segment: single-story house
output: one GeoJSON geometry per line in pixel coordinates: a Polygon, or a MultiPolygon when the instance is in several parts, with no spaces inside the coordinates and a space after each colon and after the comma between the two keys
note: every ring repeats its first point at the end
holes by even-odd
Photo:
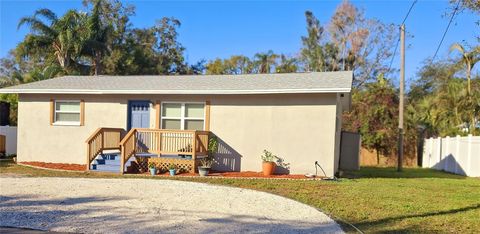
{"type": "Polygon", "coordinates": [[[353,72],[340,72],[317,72],[274,74],[156,76],[67,76],[0,89],[0,93],[15,93],[19,95],[18,112],[18,143],[17,162],[35,161],[39,162],[83,164],[90,170],[101,169],[103,160],[119,160],[120,164],[103,165],[107,169],[124,172],[133,166],[145,168],[149,159],[166,166],[173,160],[181,169],[190,170],[196,166],[195,162],[206,154],[210,135],[215,134],[218,145],[213,169],[225,171],[261,171],[261,153],[266,149],[281,157],[289,166],[289,173],[315,173],[316,160],[328,176],[334,175],[338,169],[340,151],[341,113],[350,108],[353,72]],[[105,158],[103,153],[119,151],[118,157],[105,158]]]}

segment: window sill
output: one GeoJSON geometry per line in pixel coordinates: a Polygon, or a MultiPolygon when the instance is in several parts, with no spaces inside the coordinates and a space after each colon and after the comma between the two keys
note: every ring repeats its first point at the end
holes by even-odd
{"type": "Polygon", "coordinates": [[[51,125],[56,126],[80,126],[80,123],[78,122],[55,122],[51,125]]]}

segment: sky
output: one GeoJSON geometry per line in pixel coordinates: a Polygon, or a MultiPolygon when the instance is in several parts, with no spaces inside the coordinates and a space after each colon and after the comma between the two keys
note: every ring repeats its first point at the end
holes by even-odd
{"type": "MultiPolygon", "coordinates": [[[[341,1],[201,1],[163,1],[144,0],[127,2],[136,6],[136,15],[130,18],[133,26],[142,28],[152,26],[156,20],[165,17],[174,17],[180,20],[182,24],[179,30],[179,40],[186,49],[185,55],[190,65],[202,59],[209,60],[217,58],[224,58],[239,54],[251,56],[258,52],[265,52],[269,50],[290,55],[296,55],[301,47],[301,36],[306,35],[305,10],[311,10],[322,24],[328,21],[341,1]]],[[[415,79],[418,70],[426,59],[433,56],[450,18],[444,16],[450,6],[447,0],[419,0],[415,5],[406,22],[407,35],[406,68],[406,76],[407,82],[415,79]]],[[[21,41],[28,32],[28,28],[24,27],[17,29],[18,20],[22,17],[32,15],[35,10],[41,8],[49,8],[60,16],[69,9],[84,9],[80,0],[0,0],[0,57],[3,57],[21,41]]],[[[407,0],[390,1],[386,0],[350,1],[365,12],[367,18],[376,18],[386,23],[400,24],[405,16],[413,1],[407,0]]],[[[474,24],[479,19],[478,15],[467,12],[463,12],[455,18],[438,53],[438,59],[453,55],[449,53],[449,48],[452,43],[461,42],[472,44],[478,43],[474,36],[480,34],[479,27],[474,24]]],[[[399,67],[399,55],[398,51],[392,67],[399,67]]]]}

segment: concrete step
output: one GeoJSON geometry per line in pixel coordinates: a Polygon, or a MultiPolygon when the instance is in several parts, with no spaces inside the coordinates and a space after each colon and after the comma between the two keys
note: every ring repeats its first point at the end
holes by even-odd
{"type": "Polygon", "coordinates": [[[99,158],[106,160],[120,160],[120,154],[104,154],[99,156],[101,157],[99,158]]]}
{"type": "Polygon", "coordinates": [[[100,165],[117,165],[119,166],[121,162],[120,159],[113,160],[109,160],[98,158],[92,162],[93,164],[100,165]]]}
{"type": "MultiPolygon", "coordinates": [[[[92,171],[105,172],[119,172],[120,168],[121,161],[120,158],[120,154],[116,154],[112,153],[113,154],[105,154],[97,156],[97,158],[92,162],[91,169],[92,171]]],[[[131,162],[135,160],[132,156],[127,162],[125,166],[127,169],[131,164],[131,162]]]]}
{"type": "Polygon", "coordinates": [[[120,170],[120,166],[118,165],[94,165],[96,164],[92,165],[92,170],[94,171],[98,171],[115,172],[119,172],[120,170]]]}

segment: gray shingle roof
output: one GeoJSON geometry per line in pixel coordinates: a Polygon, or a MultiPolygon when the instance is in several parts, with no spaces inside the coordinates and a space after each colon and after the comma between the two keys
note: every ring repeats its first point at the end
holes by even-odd
{"type": "Polygon", "coordinates": [[[135,94],[139,93],[146,94],[244,94],[277,93],[307,93],[350,92],[352,84],[353,74],[350,70],[341,72],[320,72],[298,73],[268,74],[228,75],[196,75],[174,76],[67,76],[15,86],[0,89],[0,93],[57,93],[98,94],[135,94]]]}

